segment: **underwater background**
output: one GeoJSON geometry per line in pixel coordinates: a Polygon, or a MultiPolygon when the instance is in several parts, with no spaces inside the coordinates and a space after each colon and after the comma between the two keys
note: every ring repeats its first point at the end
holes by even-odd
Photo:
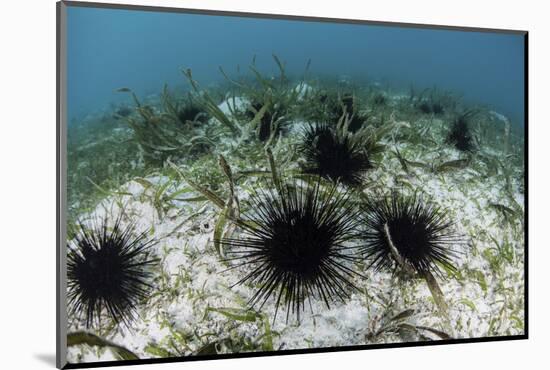
{"type": "Polygon", "coordinates": [[[69,6],[67,10],[68,122],[67,138],[68,258],[68,362],[84,362],[194,356],[327,347],[524,335],[525,319],[524,278],[525,238],[524,36],[519,33],[500,33],[171,13],[69,6]]]}
{"type": "Polygon", "coordinates": [[[487,105],[509,117],[515,125],[523,126],[524,108],[524,48],[522,35],[410,28],[394,26],[361,25],[219,16],[69,7],[68,12],[68,115],[71,120],[126,98],[114,92],[120,86],[129,86],[140,95],[158,92],[164,84],[182,85],[181,68],[191,68],[197,80],[204,85],[218,83],[223,79],[217,68],[222,65],[228,72],[234,72],[239,65],[244,71],[255,55],[259,70],[275,72],[271,56],[275,54],[285,61],[287,74],[302,74],[307,60],[312,59],[310,70],[312,74],[324,74],[356,80],[368,81],[406,89],[412,84],[418,89],[436,87],[463,95],[466,100],[487,105]]]}

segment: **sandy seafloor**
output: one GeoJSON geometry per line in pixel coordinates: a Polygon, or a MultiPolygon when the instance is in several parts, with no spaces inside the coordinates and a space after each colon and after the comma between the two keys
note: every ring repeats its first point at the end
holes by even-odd
{"type": "MultiPolygon", "coordinates": [[[[129,195],[114,195],[103,200],[91,214],[81,216],[83,220],[106,217],[114,220],[123,204],[125,214],[137,223],[139,231],[150,230],[150,235],[160,241],[153,247],[161,260],[155,281],[156,291],[140,309],[140,318],[129,328],[121,327],[113,329],[106,334],[107,339],[128,349],[141,358],[190,355],[195,354],[214,343],[219,353],[264,348],[266,323],[270,326],[273,350],[278,350],[389,343],[441,338],[432,332],[419,329],[416,335],[402,330],[380,330],[392,326],[391,318],[407,310],[407,317],[396,322],[443,331],[454,338],[475,338],[523,334],[524,280],[524,252],[523,225],[516,225],[516,232],[490,204],[508,204],[503,177],[498,175],[487,178],[470,168],[447,172],[442,177],[422,168],[412,168],[409,174],[405,173],[396,157],[388,149],[374,168],[367,173],[366,180],[388,189],[397,186],[396,177],[404,177],[414,187],[429,195],[434,202],[445,208],[456,223],[457,233],[464,236],[467,242],[458,246],[458,276],[448,276],[439,283],[450,309],[450,328],[441,320],[426,283],[422,280],[400,281],[387,272],[375,272],[358,267],[366,279],[356,278],[354,283],[363,290],[345,303],[334,303],[329,310],[322,302],[312,301],[313,314],[306,309],[299,324],[291,317],[287,323],[283,307],[273,323],[274,299],[269,299],[262,310],[264,317],[245,321],[234,320],[214,309],[232,309],[245,310],[255,288],[246,284],[232,287],[245,273],[246,267],[230,270],[213,246],[213,230],[220,211],[209,202],[192,203],[173,201],[173,207],[161,219],[151,200],[153,189],[144,187],[144,181],[130,181],[118,191],[129,195]],[[512,246],[512,258],[502,262],[496,269],[488,258],[497,246],[507,242],[512,246]]],[[[68,349],[68,362],[90,362],[116,359],[111,351],[88,346],[73,346],[68,349]]],[[[442,152],[414,151],[407,142],[393,142],[390,135],[382,141],[408,155],[409,160],[431,163],[442,152]]],[[[217,147],[213,155],[224,154],[233,171],[262,167],[267,170],[266,163],[250,163],[247,168],[236,168],[229,149],[235,143],[228,141],[217,147]]],[[[294,122],[293,130],[274,147],[275,159],[284,156],[284,143],[299,140],[301,122],[294,122]]],[[[246,199],[256,179],[252,177],[237,185],[239,199],[246,199]]],[[[512,186],[516,203],[523,208],[524,198],[515,182],[512,186]]],[[[458,158],[460,153],[447,145],[443,154],[450,160],[458,158]]],[[[161,175],[145,179],[155,185],[169,180],[161,175]]],[[[69,332],[85,329],[80,323],[70,322],[69,332]]],[[[170,186],[168,191],[175,191],[188,185],[183,181],[170,186]]],[[[191,191],[184,196],[194,197],[201,194],[191,191]]],[[[502,153],[486,148],[493,155],[499,157],[502,153]]]]}

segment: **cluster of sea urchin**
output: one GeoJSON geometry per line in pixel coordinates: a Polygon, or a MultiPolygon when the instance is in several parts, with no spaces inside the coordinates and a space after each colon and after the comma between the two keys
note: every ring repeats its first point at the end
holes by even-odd
{"type": "Polygon", "coordinates": [[[331,301],[347,299],[356,288],[351,281],[356,272],[346,266],[346,262],[359,258],[348,252],[353,248],[345,244],[354,237],[358,219],[358,210],[351,201],[348,192],[339,193],[335,185],[323,190],[318,183],[304,187],[296,185],[285,185],[277,192],[270,191],[255,194],[252,199],[253,214],[249,223],[244,224],[245,237],[241,239],[223,239],[222,243],[230,246],[230,259],[240,261],[236,266],[251,266],[250,272],[235,284],[249,283],[260,287],[250,300],[250,304],[263,306],[269,297],[276,296],[276,307],[275,318],[281,303],[287,306],[287,322],[291,311],[296,314],[298,322],[306,301],[313,297],[320,299],[329,307],[331,301]]]}
{"type": "Polygon", "coordinates": [[[100,317],[103,313],[117,323],[122,323],[128,326],[136,317],[136,310],[140,301],[146,297],[151,286],[149,280],[152,275],[151,268],[158,260],[149,257],[150,249],[155,241],[147,238],[146,232],[134,236],[135,226],[131,225],[124,227],[121,223],[121,217],[118,217],[111,229],[106,219],[90,228],[80,224],[73,240],[68,246],[69,251],[67,261],[68,295],[69,304],[75,317],[80,317],[84,316],[87,328],[100,321],[100,317]]]}
{"type": "Polygon", "coordinates": [[[431,203],[424,203],[417,195],[407,196],[392,193],[392,195],[375,201],[368,201],[364,204],[362,220],[364,227],[360,234],[363,245],[362,249],[366,258],[370,260],[370,266],[378,270],[383,269],[398,270],[405,267],[420,275],[433,272],[440,273],[438,264],[454,271],[453,258],[456,254],[451,247],[462,240],[453,233],[453,223],[447,216],[444,210],[431,203]],[[407,266],[399,266],[398,260],[407,266]]]}
{"type": "Polygon", "coordinates": [[[365,172],[372,167],[369,157],[365,149],[355,142],[351,135],[341,133],[325,124],[318,125],[309,125],[306,129],[303,136],[302,142],[299,147],[300,152],[304,155],[306,162],[302,167],[304,173],[313,174],[335,182],[340,182],[345,185],[354,187],[361,184],[365,172]]]}

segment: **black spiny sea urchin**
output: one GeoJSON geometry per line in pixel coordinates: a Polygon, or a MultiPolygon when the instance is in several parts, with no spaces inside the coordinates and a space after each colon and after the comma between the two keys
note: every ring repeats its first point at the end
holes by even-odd
{"type": "Polygon", "coordinates": [[[252,208],[254,213],[250,223],[243,224],[245,235],[243,239],[227,239],[220,241],[231,248],[230,259],[241,261],[236,266],[250,265],[252,269],[235,285],[247,282],[259,288],[249,301],[252,306],[260,303],[260,309],[271,296],[276,297],[275,318],[281,303],[287,306],[287,322],[290,312],[296,313],[298,322],[306,301],[313,297],[321,300],[329,307],[330,301],[344,301],[356,288],[350,280],[356,273],[345,263],[357,259],[349,250],[355,248],[345,244],[355,236],[358,211],[351,201],[348,192],[339,193],[335,185],[323,190],[319,184],[303,188],[295,185],[283,185],[279,193],[271,191],[252,196],[252,208]]]}
{"type": "Polygon", "coordinates": [[[465,152],[470,152],[474,149],[474,145],[472,135],[468,123],[468,118],[473,114],[472,110],[456,117],[452,124],[450,131],[447,137],[447,142],[455,146],[459,150],[465,152]]]}
{"type": "Polygon", "coordinates": [[[208,113],[205,112],[203,108],[196,103],[192,102],[189,102],[182,107],[177,113],[178,119],[181,123],[186,124],[190,122],[205,123],[208,121],[209,117],[208,113]]]}
{"type": "Polygon", "coordinates": [[[347,186],[356,186],[361,184],[365,172],[372,167],[369,157],[364,148],[354,141],[351,135],[340,133],[325,124],[319,125],[309,125],[304,134],[302,142],[299,148],[300,152],[304,155],[306,162],[303,166],[304,173],[314,174],[333,181],[338,181],[347,186]]]}
{"type": "Polygon", "coordinates": [[[68,299],[72,314],[79,319],[83,315],[89,328],[96,320],[99,324],[102,311],[116,323],[123,323],[128,326],[136,317],[136,311],[139,301],[145,298],[151,286],[148,282],[152,275],[150,269],[157,260],[149,256],[150,248],[156,241],[147,238],[146,232],[134,236],[135,227],[133,224],[123,227],[119,216],[112,228],[108,228],[108,223],[106,219],[90,228],[80,224],[80,231],[76,232],[73,241],[68,246],[69,250],[67,260],[68,299]]]}
{"type": "Polygon", "coordinates": [[[406,265],[421,276],[431,272],[440,273],[437,263],[454,271],[453,258],[456,254],[451,247],[455,244],[461,242],[461,238],[455,235],[453,231],[453,223],[446,215],[446,211],[431,203],[424,203],[417,195],[411,196],[404,196],[394,193],[389,197],[374,201],[368,201],[364,206],[362,220],[365,229],[361,232],[363,243],[363,250],[366,256],[371,262],[370,266],[378,270],[383,268],[390,269],[398,267],[397,259],[400,258],[406,265]]]}

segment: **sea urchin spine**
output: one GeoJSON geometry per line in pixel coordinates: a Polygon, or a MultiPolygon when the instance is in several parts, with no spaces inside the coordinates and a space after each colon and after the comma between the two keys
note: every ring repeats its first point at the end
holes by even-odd
{"type": "Polygon", "coordinates": [[[354,238],[358,217],[358,210],[352,203],[348,192],[339,193],[335,184],[324,190],[319,183],[304,187],[286,184],[277,192],[263,192],[252,197],[252,207],[254,214],[249,223],[243,223],[245,234],[242,239],[226,239],[221,242],[231,247],[230,259],[241,261],[234,266],[251,266],[251,270],[236,284],[249,283],[260,288],[250,299],[251,307],[259,303],[261,308],[271,296],[276,296],[275,318],[281,301],[287,308],[287,322],[291,311],[296,314],[298,322],[306,300],[311,304],[310,297],[322,300],[329,308],[332,301],[344,301],[356,289],[351,280],[357,273],[345,264],[358,259],[351,251],[354,247],[346,246],[347,242],[354,238]]]}
{"type": "Polygon", "coordinates": [[[72,241],[68,245],[67,271],[68,285],[68,299],[72,314],[77,318],[85,316],[86,327],[92,326],[96,321],[100,326],[100,318],[103,313],[117,323],[122,323],[128,326],[136,317],[137,306],[142,299],[146,298],[150,288],[151,268],[158,260],[150,257],[150,247],[156,242],[147,238],[146,232],[134,236],[135,226],[131,224],[125,227],[121,225],[121,217],[118,217],[111,229],[106,219],[93,227],[89,228],[81,224],[72,241]]]}

